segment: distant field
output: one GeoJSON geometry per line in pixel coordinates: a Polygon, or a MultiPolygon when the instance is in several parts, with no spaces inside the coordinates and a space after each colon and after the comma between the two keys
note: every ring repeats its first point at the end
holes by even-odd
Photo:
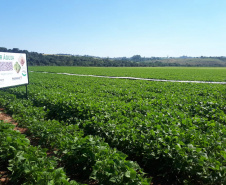
{"type": "Polygon", "coordinates": [[[111,76],[115,76],[136,77],[156,79],[177,80],[181,80],[204,81],[217,81],[226,82],[226,68],[224,67],[168,67],[81,67],[49,66],[37,66],[35,67],[29,67],[29,70],[36,71],[59,72],[78,74],[96,75],[111,76]]]}

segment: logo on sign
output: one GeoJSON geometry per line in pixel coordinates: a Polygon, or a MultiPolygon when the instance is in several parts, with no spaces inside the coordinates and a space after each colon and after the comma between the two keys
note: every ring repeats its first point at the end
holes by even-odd
{"type": "Polygon", "coordinates": [[[27,74],[25,70],[23,70],[22,73],[23,76],[26,76],[27,74]]]}

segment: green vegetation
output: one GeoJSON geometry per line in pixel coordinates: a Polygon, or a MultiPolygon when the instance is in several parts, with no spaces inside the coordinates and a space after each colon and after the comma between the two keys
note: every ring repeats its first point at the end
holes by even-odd
{"type": "Polygon", "coordinates": [[[175,58],[171,57],[171,58],[152,57],[146,58],[148,57],[142,57],[139,55],[135,55],[129,58],[125,57],[113,58],[104,58],[92,56],[85,55],[85,56],[63,54],[53,55],[48,55],[35,52],[30,52],[26,50],[19,50],[18,48],[8,49],[0,46],[0,52],[5,52],[26,53],[27,55],[28,66],[85,66],[108,67],[142,67],[173,66],[206,67],[226,67],[226,57],[221,56],[219,57],[202,57],[204,56],[194,58],[190,57],[175,58]]]}
{"type": "MultiPolygon", "coordinates": [[[[54,74],[30,73],[29,100],[22,99],[25,92],[24,87],[8,89],[0,92],[0,105],[6,108],[21,125],[28,127],[34,137],[38,137],[41,145],[59,149],[56,151],[57,158],[61,159],[64,169],[70,178],[75,171],[85,178],[96,180],[101,184],[148,184],[148,180],[144,178],[144,174],[139,165],[143,168],[145,172],[155,180],[158,176],[170,183],[197,184],[224,184],[226,175],[226,150],[225,136],[226,130],[226,108],[225,85],[159,82],[136,81],[126,80],[71,76],[54,74]]],[[[40,68],[34,68],[31,70],[40,70],[40,68]]],[[[85,70],[83,67],[75,70],[85,70]]],[[[107,71],[101,73],[109,75],[107,71]]],[[[52,70],[59,71],[58,67],[52,70]]],[[[118,74],[122,73],[119,68],[118,74]]],[[[62,71],[67,72],[64,67],[62,71]]]]}
{"type": "Polygon", "coordinates": [[[60,122],[55,119],[51,119],[51,115],[46,111],[45,106],[40,108],[41,102],[39,104],[35,99],[25,100],[18,98],[22,95],[18,92],[15,92],[19,97],[6,92],[1,92],[0,105],[6,107],[9,113],[14,114],[14,119],[18,121],[21,126],[27,127],[34,138],[38,139],[40,146],[56,149],[55,153],[58,160],[67,173],[68,177],[78,176],[80,180],[96,180],[100,184],[129,184],[133,185],[141,184],[146,185],[150,184],[150,180],[143,177],[144,174],[138,164],[134,162],[126,160],[127,156],[123,153],[109,147],[109,145],[101,138],[97,136],[88,136],[84,135],[83,131],[79,130],[78,126],[69,125],[66,123],[60,122]]]}
{"type": "Polygon", "coordinates": [[[109,67],[105,68],[91,67],[63,67],[65,66],[58,67],[46,66],[44,67],[38,66],[34,67],[29,67],[29,70],[36,71],[44,71],[58,73],[69,73],[78,74],[93,75],[112,76],[135,77],[155,79],[179,80],[190,80],[197,81],[195,80],[206,81],[218,81],[225,82],[226,80],[226,68],[210,68],[178,67],[145,67],[147,68],[139,67],[134,68],[126,67],[109,67]]]}
{"type": "Polygon", "coordinates": [[[48,158],[46,154],[46,150],[39,147],[35,147],[31,146],[29,140],[23,135],[19,132],[13,129],[14,125],[0,121],[0,167],[6,165],[10,166],[7,168],[11,171],[10,182],[12,184],[18,185],[25,184],[29,185],[34,184],[48,184],[57,185],[63,184],[67,185],[72,184],[74,185],[79,184],[74,181],[67,181],[69,180],[66,175],[62,168],[57,168],[57,162],[55,158],[48,158]]]}

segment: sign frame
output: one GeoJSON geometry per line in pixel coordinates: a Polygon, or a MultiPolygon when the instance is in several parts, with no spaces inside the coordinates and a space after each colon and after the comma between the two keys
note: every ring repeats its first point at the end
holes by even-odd
{"type": "MultiPolygon", "coordinates": [[[[26,64],[25,73],[26,71],[26,81],[28,82],[22,82],[15,85],[10,85],[1,87],[0,85],[0,90],[3,89],[11,88],[20,86],[24,86],[25,84],[26,88],[26,93],[27,91],[27,85],[29,85],[29,79],[28,66],[26,53],[22,53],[6,52],[0,52],[0,55],[3,55],[1,56],[6,55],[17,56],[17,58],[22,57],[20,56],[25,56],[25,61],[24,61],[26,64]]],[[[4,59],[0,59],[0,63],[2,61],[6,61],[4,59]]],[[[9,78],[11,78],[14,76],[10,75],[9,78]]],[[[14,60],[13,60],[12,63],[16,61],[14,60]]],[[[17,62],[18,64],[18,61],[17,62]]],[[[14,66],[13,67],[14,69],[14,66]]],[[[21,69],[21,66],[20,67],[21,69]]]]}

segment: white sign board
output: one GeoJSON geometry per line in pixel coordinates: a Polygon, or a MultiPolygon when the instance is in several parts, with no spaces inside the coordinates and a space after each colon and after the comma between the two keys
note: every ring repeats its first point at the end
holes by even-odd
{"type": "Polygon", "coordinates": [[[20,53],[16,53],[0,52],[0,88],[10,87],[13,86],[24,85],[28,84],[28,71],[26,58],[26,54],[20,53]]]}

